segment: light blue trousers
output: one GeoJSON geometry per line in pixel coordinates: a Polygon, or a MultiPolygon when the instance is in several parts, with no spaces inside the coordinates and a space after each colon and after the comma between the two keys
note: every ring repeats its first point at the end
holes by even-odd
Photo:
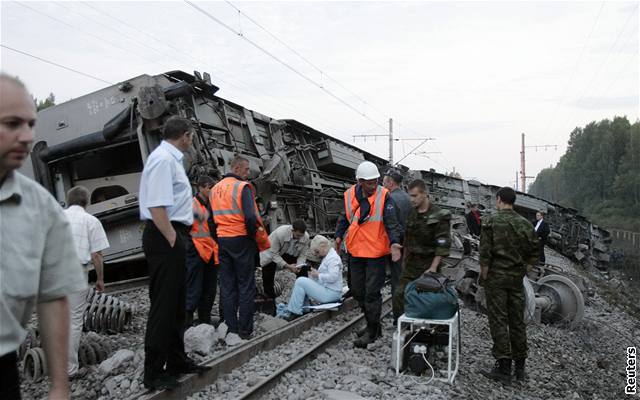
{"type": "Polygon", "coordinates": [[[306,277],[300,277],[296,279],[288,305],[287,310],[291,313],[302,315],[304,306],[309,305],[309,298],[321,304],[339,301],[341,297],[341,291],[338,291],[326,288],[316,281],[306,277]]]}

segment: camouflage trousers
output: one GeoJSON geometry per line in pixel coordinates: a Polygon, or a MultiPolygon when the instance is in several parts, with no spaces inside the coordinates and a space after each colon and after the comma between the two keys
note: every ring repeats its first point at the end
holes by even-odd
{"type": "Polygon", "coordinates": [[[393,317],[397,320],[404,312],[404,308],[405,288],[408,283],[417,279],[430,267],[433,257],[424,258],[410,257],[406,261],[400,276],[399,281],[393,294],[392,303],[393,317]]]}
{"type": "Polygon", "coordinates": [[[493,274],[489,270],[489,274],[484,284],[486,297],[489,326],[493,342],[492,354],[497,359],[505,358],[512,359],[525,359],[527,355],[527,347],[526,326],[524,320],[525,294],[521,276],[511,276],[499,274],[493,274]]]}

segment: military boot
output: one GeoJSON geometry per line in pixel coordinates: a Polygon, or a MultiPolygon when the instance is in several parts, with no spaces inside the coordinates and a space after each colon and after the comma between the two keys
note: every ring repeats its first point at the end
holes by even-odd
{"type": "Polygon", "coordinates": [[[497,360],[492,370],[488,371],[480,371],[483,375],[491,379],[505,383],[510,383],[511,379],[511,366],[512,360],[510,359],[503,358],[497,360]]]}
{"type": "MultiPolygon", "coordinates": [[[[357,331],[356,334],[358,338],[359,338],[365,335],[368,331],[367,325],[357,331]]],[[[382,337],[382,325],[378,323],[378,327],[376,337],[382,337]]]]}
{"type": "Polygon", "coordinates": [[[354,346],[358,348],[365,348],[366,350],[368,344],[375,342],[377,338],[381,336],[381,327],[379,323],[377,324],[371,324],[367,325],[366,332],[360,337],[354,341],[354,346]]]}
{"type": "Polygon", "coordinates": [[[527,376],[525,370],[525,360],[527,359],[516,359],[515,362],[514,375],[517,381],[523,381],[527,379],[527,376]]]}

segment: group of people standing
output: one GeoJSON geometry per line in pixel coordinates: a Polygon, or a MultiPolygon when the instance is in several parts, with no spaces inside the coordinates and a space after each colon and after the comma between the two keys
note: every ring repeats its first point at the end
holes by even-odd
{"type": "MultiPolygon", "coordinates": [[[[426,271],[438,272],[443,257],[450,253],[449,212],[430,202],[426,183],[420,179],[408,183],[408,194],[401,189],[402,175],[390,173],[379,186],[380,173],[374,163],[364,161],[356,170],[357,183],[344,192],[344,212],[337,224],[334,249],[328,238],[318,235],[311,241],[302,220],[279,228],[267,236],[248,177],[250,161],[238,155],[230,163],[230,171],[218,182],[201,176],[195,198],[181,160],[192,143],[193,129],[188,119],[173,117],[165,122],[162,142],[148,157],[142,175],[139,194],[140,218],[146,222],[142,240],[150,275],[149,294],[151,303],[145,336],[144,386],[153,389],[176,388],[179,374],[206,371],[208,367],[197,365],[184,351],[183,332],[197,310],[199,320],[208,324],[219,279],[221,315],[228,326],[227,343],[233,345],[252,336],[256,289],[255,266],[262,266],[264,293],[275,298],[272,279],[278,266],[298,275],[288,307],[291,318],[301,315],[309,297],[323,303],[340,300],[342,288],[342,251],[347,251],[349,287],[367,320],[354,345],[363,348],[381,336],[381,294],[387,262],[391,268],[394,320],[403,314],[404,286],[426,271]],[[318,269],[306,267],[307,249],[322,259],[318,269]]],[[[66,195],[69,207],[65,212],[47,190],[16,171],[28,156],[36,118],[33,102],[21,81],[3,74],[0,78],[0,224],[0,271],[3,277],[0,287],[0,398],[20,399],[16,351],[26,334],[25,326],[36,303],[51,382],[50,398],[68,398],[68,376],[77,373],[77,343],[89,268],[96,268],[98,291],[104,287],[101,251],[110,246],[100,222],[84,210],[90,200],[87,189],[75,187],[66,195]]],[[[496,366],[486,375],[497,380],[511,379],[511,360],[515,360],[515,378],[523,378],[527,347],[523,318],[524,296],[522,282],[527,266],[544,257],[544,240],[550,232],[540,213],[535,227],[512,210],[517,194],[508,187],[499,189],[496,198],[497,213],[480,221],[475,212],[471,217],[480,227],[481,282],[485,285],[496,366]]]]}
{"type": "Polygon", "coordinates": [[[417,278],[427,270],[438,271],[442,258],[449,254],[450,240],[449,224],[450,214],[429,201],[427,184],[419,179],[408,183],[408,194],[401,189],[402,175],[392,172],[384,177],[382,186],[378,184],[380,174],[376,164],[366,161],[359,165],[356,171],[357,183],[344,193],[344,215],[339,219],[335,235],[337,250],[346,250],[349,270],[349,288],[365,316],[366,327],[358,333],[358,338],[354,343],[355,347],[363,348],[377,340],[382,334],[380,317],[382,302],[381,290],[384,284],[386,263],[391,269],[394,325],[403,312],[404,306],[404,289],[406,284],[417,278]]]}
{"type": "Polygon", "coordinates": [[[173,116],[165,122],[162,142],[149,156],[142,172],[139,203],[141,219],[146,222],[143,234],[143,248],[149,268],[149,295],[151,303],[145,338],[145,364],[144,385],[153,389],[171,389],[176,387],[179,374],[207,371],[208,367],[198,365],[184,353],[183,331],[192,324],[195,311],[201,323],[211,323],[211,312],[219,280],[221,317],[229,328],[225,340],[228,345],[236,345],[251,337],[253,330],[256,291],[255,280],[255,268],[259,263],[259,252],[269,248],[269,240],[258,211],[252,186],[247,181],[250,169],[248,160],[238,155],[230,163],[230,170],[217,184],[211,177],[201,176],[197,183],[197,194],[192,198],[191,186],[182,164],[183,154],[192,144],[193,129],[189,120],[173,116]]]}
{"type": "MultiPolygon", "coordinates": [[[[335,236],[338,249],[343,245],[348,254],[350,282],[349,286],[367,321],[366,328],[358,333],[359,338],[353,344],[364,349],[381,335],[380,320],[381,296],[380,291],[384,282],[385,264],[390,261],[392,280],[394,325],[404,311],[404,290],[406,285],[426,272],[439,272],[442,259],[450,254],[450,213],[429,201],[427,183],[418,179],[408,184],[408,197],[412,207],[406,207],[407,194],[400,189],[401,177],[392,173],[384,177],[383,186],[377,185],[380,175],[374,163],[362,162],[356,172],[357,183],[344,193],[345,214],[339,221],[335,236]]],[[[524,321],[525,298],[523,280],[528,268],[544,258],[544,240],[550,230],[538,212],[536,227],[514,211],[516,192],[508,187],[502,187],[496,194],[496,213],[481,218],[477,206],[471,205],[467,220],[470,233],[480,236],[480,284],[485,287],[490,332],[493,340],[493,356],[497,359],[493,369],[481,372],[489,378],[505,382],[510,381],[513,375],[518,380],[525,380],[525,362],[527,355],[526,327],[524,321]]]]}

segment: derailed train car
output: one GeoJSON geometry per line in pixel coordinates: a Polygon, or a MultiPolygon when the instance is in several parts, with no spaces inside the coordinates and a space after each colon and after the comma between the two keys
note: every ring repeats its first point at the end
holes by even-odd
{"type": "MultiPolygon", "coordinates": [[[[606,269],[609,262],[609,247],[611,240],[609,232],[591,223],[576,210],[559,205],[529,194],[518,192],[514,209],[534,224],[536,211],[542,211],[545,215],[545,220],[549,223],[551,231],[549,236],[548,245],[557,251],[587,267],[595,267],[601,269],[606,269]]],[[[414,178],[420,178],[426,181],[430,189],[430,194],[433,201],[459,215],[464,215],[467,204],[472,203],[477,204],[481,214],[488,214],[495,210],[495,196],[500,187],[492,185],[488,185],[472,180],[465,180],[441,174],[431,170],[429,171],[409,171],[408,175],[414,178]]],[[[458,220],[457,224],[465,224],[464,220],[458,220]]]]}
{"type": "Polygon", "coordinates": [[[99,218],[105,227],[111,246],[105,254],[105,263],[117,263],[142,257],[141,240],[142,225],[138,216],[138,199],[139,181],[147,155],[160,143],[164,121],[175,114],[190,119],[196,131],[192,148],[186,154],[185,165],[189,178],[194,181],[202,174],[219,177],[228,171],[230,160],[238,153],[250,159],[251,179],[257,190],[257,202],[269,230],[298,218],[304,219],[313,233],[333,233],[342,205],[342,192],[353,183],[354,170],[361,161],[368,160],[385,170],[387,161],[293,120],[276,120],[216,96],[218,90],[205,73],[205,79],[179,71],[153,76],[144,75],[41,111],[38,116],[38,129],[30,163],[25,164],[22,172],[33,177],[49,190],[63,204],[66,191],[74,185],[84,185],[92,194],[87,210],[99,218]]]}
{"type": "MultiPolygon", "coordinates": [[[[185,157],[185,167],[192,182],[205,173],[217,178],[228,171],[229,161],[238,153],[250,159],[251,179],[256,188],[258,206],[269,230],[301,217],[313,233],[332,234],[342,209],[342,192],[354,182],[355,167],[364,160],[372,161],[384,172],[391,168],[387,161],[325,134],[295,120],[277,120],[248,109],[217,96],[218,87],[212,84],[208,74],[189,74],[178,70],[154,76],[143,75],[39,112],[37,135],[30,162],[21,171],[40,182],[63,204],[67,189],[81,184],[89,189],[91,197],[87,210],[102,220],[112,246],[104,255],[107,264],[142,258],[141,237],[143,227],[138,215],[138,192],[140,176],[147,156],[160,142],[164,121],[175,114],[193,121],[196,132],[193,145],[185,157]]],[[[526,194],[519,194],[517,210],[532,220],[537,209],[545,212],[552,227],[551,244],[562,253],[597,266],[605,266],[608,260],[608,233],[591,224],[572,210],[526,194]]],[[[497,187],[454,178],[432,171],[411,171],[401,166],[406,179],[421,178],[428,182],[434,202],[463,216],[467,202],[478,203],[483,213],[492,210],[497,187]]],[[[453,230],[462,238],[466,232],[464,218],[454,219],[453,230]]]]}

